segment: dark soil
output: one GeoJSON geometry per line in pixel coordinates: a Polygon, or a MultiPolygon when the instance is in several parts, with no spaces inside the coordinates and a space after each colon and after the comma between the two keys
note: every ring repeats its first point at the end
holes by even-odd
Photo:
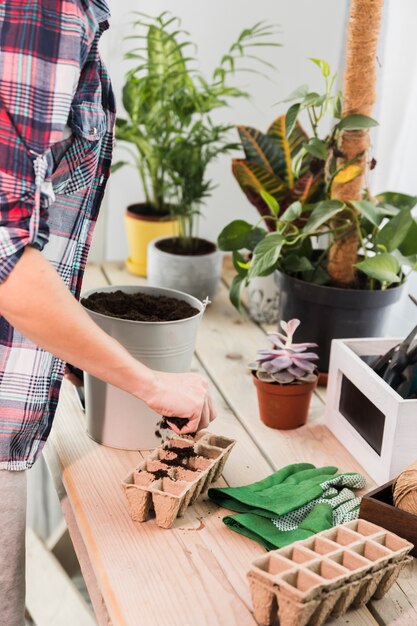
{"type": "Polygon", "coordinates": [[[162,251],[173,254],[185,256],[199,256],[212,253],[216,251],[216,244],[204,239],[194,238],[191,241],[191,245],[186,247],[183,244],[182,240],[179,238],[166,238],[156,243],[156,247],[162,251]]]}
{"type": "Polygon", "coordinates": [[[182,460],[181,461],[196,457],[198,455],[197,454],[192,447],[187,447],[183,448],[181,447],[177,447],[173,446],[175,447],[170,447],[169,450],[177,455],[178,459],[182,460]]]}
{"type": "MultiPolygon", "coordinates": [[[[164,437],[163,436],[160,431],[163,430],[172,430],[167,420],[173,423],[176,427],[180,429],[180,432],[185,426],[188,421],[184,418],[174,417],[167,417],[165,415],[157,425],[157,430],[155,431],[155,435],[160,438],[164,437]]],[[[197,434],[195,433],[187,433],[188,436],[193,437],[197,434]]]]}
{"type": "Polygon", "coordinates": [[[164,211],[160,211],[156,210],[154,206],[150,204],[142,203],[137,203],[128,206],[127,211],[139,217],[148,217],[156,219],[163,219],[169,217],[171,214],[169,206],[164,211]]]}
{"type": "Polygon", "coordinates": [[[182,448],[176,447],[167,448],[169,451],[175,453],[176,457],[175,459],[165,459],[161,462],[171,467],[183,467],[187,465],[189,459],[198,456],[192,447],[182,448]]]}
{"type": "Polygon", "coordinates": [[[119,290],[114,292],[98,292],[91,294],[88,298],[84,298],[80,301],[86,308],[101,314],[127,320],[151,322],[170,321],[180,320],[190,318],[198,314],[198,310],[191,306],[186,302],[175,298],[163,296],[154,296],[139,292],[132,295],[119,290]]]}
{"type": "Polygon", "coordinates": [[[150,473],[154,476],[156,480],[164,477],[168,477],[169,475],[167,470],[162,469],[152,472],[148,472],[150,473]]]}

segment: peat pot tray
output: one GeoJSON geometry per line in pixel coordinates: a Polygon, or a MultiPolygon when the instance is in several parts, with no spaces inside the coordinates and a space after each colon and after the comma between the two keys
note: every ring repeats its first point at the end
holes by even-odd
{"type": "Polygon", "coordinates": [[[133,521],[144,522],[148,519],[152,508],[155,513],[157,525],[163,528],[171,528],[176,518],[182,516],[190,505],[216,481],[220,478],[235,441],[226,437],[214,435],[206,432],[197,435],[195,439],[185,436],[176,436],[166,441],[128,475],[122,483],[126,495],[129,513],[133,521]]]}
{"type": "Polygon", "coordinates": [[[320,626],[328,620],[345,614],[349,608],[359,608],[364,606],[372,599],[380,599],[393,585],[404,565],[413,559],[407,555],[414,546],[407,541],[375,524],[359,519],[319,533],[308,539],[296,542],[286,547],[271,552],[255,560],[248,574],[255,616],[259,624],[268,626],[274,622],[278,612],[279,626],[320,626]]]}

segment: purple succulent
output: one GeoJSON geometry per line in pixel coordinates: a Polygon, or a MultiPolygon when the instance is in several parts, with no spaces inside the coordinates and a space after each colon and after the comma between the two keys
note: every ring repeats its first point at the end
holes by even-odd
{"type": "Polygon", "coordinates": [[[281,321],[281,327],[284,332],[270,333],[269,338],[273,347],[270,349],[262,349],[257,352],[258,357],[256,361],[248,366],[252,371],[256,372],[256,376],[263,382],[286,384],[301,382],[311,382],[315,380],[316,376],[315,372],[316,368],[314,361],[319,358],[316,353],[307,351],[308,348],[317,347],[316,343],[292,343],[293,336],[301,321],[297,319],[293,319],[288,322],[281,321]]]}

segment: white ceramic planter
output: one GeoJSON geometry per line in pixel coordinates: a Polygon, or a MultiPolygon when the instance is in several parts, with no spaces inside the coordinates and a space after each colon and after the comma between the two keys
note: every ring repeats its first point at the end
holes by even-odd
{"type": "Polygon", "coordinates": [[[247,288],[247,303],[250,317],[254,321],[258,323],[275,324],[278,320],[278,302],[279,292],[275,281],[274,274],[264,277],[257,277],[251,280],[247,288]]]}
{"type": "MultiPolygon", "coordinates": [[[[185,372],[190,370],[198,327],[205,308],[201,302],[188,294],[145,286],[109,286],[87,292],[82,297],[87,297],[95,292],[113,292],[119,290],[128,293],[144,292],[156,296],[170,296],[187,302],[200,312],[193,317],[176,321],[156,322],[132,321],[100,314],[86,309],[91,318],[108,334],[121,343],[134,357],[147,366],[155,370],[167,372],[185,372]]],[[[141,400],[86,373],[85,378],[85,391],[87,426],[87,431],[91,438],[98,442],[111,447],[128,450],[153,449],[162,443],[155,435],[156,426],[161,417],[141,400]]]]}
{"type": "Polygon", "coordinates": [[[189,294],[202,301],[206,298],[213,300],[218,289],[221,276],[222,262],[222,253],[217,250],[208,254],[192,256],[172,254],[159,249],[155,244],[165,238],[161,237],[153,240],[148,247],[148,254],[147,261],[149,286],[176,289],[189,294]]]}
{"type": "Polygon", "coordinates": [[[364,339],[332,340],[326,407],[326,425],[379,485],[394,478],[412,462],[416,459],[417,423],[417,399],[404,399],[379,376],[372,369],[361,357],[382,355],[399,343],[401,339],[382,339],[368,338],[364,339]]]}

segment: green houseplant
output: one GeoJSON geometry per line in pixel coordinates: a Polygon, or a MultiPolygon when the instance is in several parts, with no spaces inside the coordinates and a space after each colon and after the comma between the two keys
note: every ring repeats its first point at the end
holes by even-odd
{"type": "Polygon", "coordinates": [[[306,423],[312,395],[317,383],[316,366],[314,362],[318,359],[318,355],[308,350],[318,345],[314,343],[293,343],[293,336],[300,324],[299,319],[293,319],[287,322],[281,321],[281,332],[268,334],[273,348],[258,350],[257,360],[249,365],[257,391],[261,419],[265,425],[274,428],[285,430],[296,428],[306,423]]]}
{"type": "MultiPolygon", "coordinates": [[[[309,92],[305,85],[289,97],[293,103],[285,115],[286,135],[290,138],[301,110],[306,110],[313,134],[304,140],[292,162],[294,177],[303,169],[304,158],[316,170],[315,160],[323,163],[323,182],[315,202],[306,199],[296,200],[283,209],[276,197],[261,184],[253,191],[261,198],[268,210],[261,209],[261,221],[267,221],[269,231],[238,219],[228,225],[219,236],[218,245],[223,250],[232,251],[237,274],[232,283],[230,295],[235,306],[240,307],[240,294],[242,287],[253,278],[274,273],[281,292],[279,318],[284,319],[305,315],[308,310],[309,322],[309,336],[320,345],[319,371],[327,371],[331,339],[336,337],[376,335],[380,334],[387,308],[399,298],[407,272],[417,267],[417,224],[410,211],[417,202],[417,197],[387,192],[374,197],[361,182],[361,199],[350,198],[349,187],[362,178],[365,168],[374,166],[362,151],[347,160],[343,151],[343,138],[346,133],[361,135],[377,123],[367,115],[355,113],[343,115],[341,93],[333,94],[334,77],[330,78],[330,67],[323,61],[315,59],[324,77],[326,88],[324,95],[309,92]],[[341,242],[351,241],[353,234],[358,243],[354,257],[345,257],[348,275],[354,276],[348,282],[341,276],[340,251],[341,242]],[[337,120],[324,140],[319,137],[319,123],[330,109],[337,120]],[[338,272],[334,272],[335,246],[338,250],[338,272]]],[[[306,341],[301,328],[300,339],[306,341]]]]}
{"type": "MultiPolygon", "coordinates": [[[[139,173],[146,200],[138,210],[147,219],[158,220],[163,227],[171,220],[176,220],[176,232],[160,233],[161,241],[156,244],[150,259],[149,282],[158,286],[180,288],[196,293],[192,285],[182,284],[183,268],[173,269],[171,256],[208,257],[208,270],[212,275],[205,295],[213,295],[213,287],[219,270],[220,256],[214,243],[201,240],[198,235],[199,219],[203,202],[210,194],[213,184],[207,175],[207,166],[222,154],[227,154],[237,146],[230,140],[230,125],[214,122],[213,112],[228,105],[233,99],[249,97],[246,92],[230,83],[237,72],[254,68],[242,67],[242,60],[267,63],[253,54],[258,46],[276,46],[274,27],[260,23],[243,31],[232,45],[208,79],[199,71],[195,55],[196,48],[182,28],[180,19],[165,12],[155,18],[136,12],[134,43],[134,47],[124,56],[135,64],[127,73],[122,97],[127,118],[117,120],[116,137],[130,154],[139,173]],[[169,278],[171,267],[173,276],[169,278]]],[[[124,166],[126,161],[115,163],[114,169],[124,166]]],[[[146,253],[146,246],[142,240],[142,253],[146,253]]],[[[158,234],[153,231],[151,239],[158,238],[158,234]]]]}
{"type": "MultiPolygon", "coordinates": [[[[303,152],[303,146],[309,139],[307,134],[298,121],[287,135],[286,130],[285,115],[281,115],[271,124],[266,133],[247,126],[238,126],[237,128],[245,158],[234,158],[232,164],[232,171],[243,192],[258,211],[264,222],[264,226],[267,230],[274,231],[276,227],[275,214],[263,196],[264,191],[268,194],[279,204],[281,211],[285,210],[293,201],[298,200],[303,203],[321,199],[324,187],[324,162],[310,153],[304,154],[304,158],[294,168],[303,152]]],[[[252,278],[246,289],[248,310],[251,318],[258,323],[275,323],[278,318],[278,291],[272,275],[252,278]]]]}
{"type": "Polygon", "coordinates": [[[207,167],[221,155],[230,153],[237,146],[230,138],[230,125],[216,122],[213,115],[217,110],[228,106],[235,99],[249,97],[248,93],[231,83],[238,71],[256,71],[248,63],[268,63],[254,54],[257,48],[280,45],[273,40],[276,31],[274,27],[261,23],[244,30],[222,58],[210,77],[206,77],[199,71],[195,55],[195,47],[181,27],[181,21],[166,12],[155,18],[140,14],[135,24],[137,31],[133,38],[137,45],[126,56],[131,59],[139,63],[128,72],[123,99],[128,118],[117,120],[117,138],[123,142],[130,142],[135,151],[134,157],[144,188],[148,206],[160,214],[174,216],[178,222],[178,236],[161,237],[151,248],[149,254],[149,282],[157,286],[179,288],[199,296],[213,296],[219,277],[221,258],[215,244],[199,238],[199,223],[202,205],[213,189],[213,183],[207,175],[207,167]],[[197,276],[191,276],[197,263],[197,276]]]}

